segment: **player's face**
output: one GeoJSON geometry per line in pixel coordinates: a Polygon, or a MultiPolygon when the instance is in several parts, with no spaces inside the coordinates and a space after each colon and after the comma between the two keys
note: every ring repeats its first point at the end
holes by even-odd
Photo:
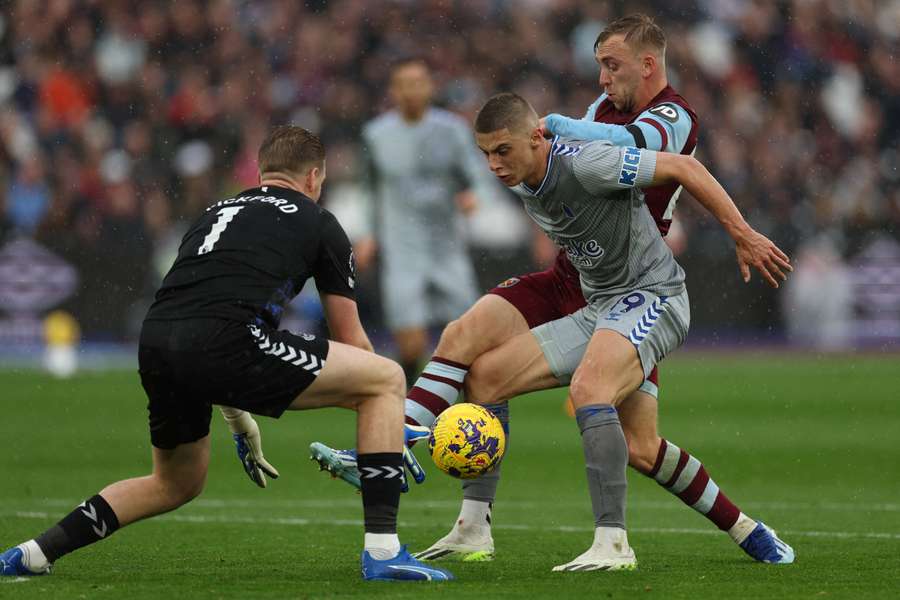
{"type": "Polygon", "coordinates": [[[628,112],[634,109],[635,98],[636,92],[642,80],[641,61],[638,55],[625,41],[623,34],[612,36],[597,48],[595,57],[600,67],[599,83],[617,110],[628,112]]]}
{"type": "Polygon", "coordinates": [[[536,129],[531,136],[524,133],[512,133],[505,128],[491,133],[476,133],[476,143],[485,155],[491,172],[507,187],[512,187],[527,179],[534,169],[536,144],[534,137],[540,137],[540,132],[536,129]]]}
{"type": "Polygon", "coordinates": [[[402,114],[417,115],[422,113],[431,101],[433,90],[433,84],[427,68],[423,63],[410,63],[398,67],[392,75],[390,87],[390,94],[394,103],[402,114]]]}

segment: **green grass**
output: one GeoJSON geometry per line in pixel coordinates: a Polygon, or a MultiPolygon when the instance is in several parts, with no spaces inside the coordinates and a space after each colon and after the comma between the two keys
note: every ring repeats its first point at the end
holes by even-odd
{"type": "MultiPolygon", "coordinates": [[[[212,464],[207,489],[199,499],[171,515],[137,524],[58,562],[54,575],[22,582],[0,581],[0,598],[256,598],[431,597],[448,593],[469,598],[777,598],[896,598],[900,593],[900,362],[897,357],[708,356],[687,354],[666,362],[662,379],[661,432],[699,457],[719,484],[744,511],[775,526],[798,552],[797,564],[783,568],[754,563],[701,517],[647,479],[630,473],[629,537],[638,555],[638,572],[554,574],[549,569],[578,555],[590,544],[592,516],[584,482],[583,459],[576,425],[561,411],[563,393],[557,391],[516,399],[512,407],[512,444],[494,513],[497,558],[493,563],[451,565],[459,580],[448,584],[365,584],[358,577],[358,556],[362,538],[360,498],[347,487],[316,472],[304,449],[314,439],[352,446],[354,415],[335,410],[290,414],[279,421],[261,419],[267,456],[283,474],[264,491],[252,486],[238,465],[225,426],[214,418],[212,464]]],[[[0,372],[2,461],[0,491],[0,545],[7,546],[37,534],[110,481],[146,473],[150,466],[144,397],[134,372],[86,374],[60,382],[36,373],[0,372]]],[[[430,468],[427,482],[402,498],[400,537],[414,549],[422,549],[448,530],[458,510],[459,484],[430,468]]]]}

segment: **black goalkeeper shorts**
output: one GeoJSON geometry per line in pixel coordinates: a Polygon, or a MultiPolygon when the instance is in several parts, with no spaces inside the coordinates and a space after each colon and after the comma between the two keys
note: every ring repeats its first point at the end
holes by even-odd
{"type": "Polygon", "coordinates": [[[149,399],[148,407],[151,441],[154,447],[170,450],[178,445],[196,441],[208,435],[213,403],[245,410],[254,414],[278,418],[299,394],[313,382],[324,366],[329,347],[328,340],[304,333],[299,335],[283,330],[219,319],[188,319],[177,321],[145,321],[141,332],[139,348],[139,370],[142,384],[149,399]]]}

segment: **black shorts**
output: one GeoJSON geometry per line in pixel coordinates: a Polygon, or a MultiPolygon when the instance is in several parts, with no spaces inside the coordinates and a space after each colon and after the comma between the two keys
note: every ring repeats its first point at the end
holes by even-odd
{"type": "Polygon", "coordinates": [[[278,418],[298,395],[311,384],[324,366],[329,346],[328,340],[304,333],[299,335],[266,327],[218,319],[189,319],[178,321],[145,321],[141,333],[139,349],[139,370],[142,384],[147,394],[151,440],[153,446],[164,449],[196,441],[208,435],[213,403],[234,407],[256,414],[278,418]]]}

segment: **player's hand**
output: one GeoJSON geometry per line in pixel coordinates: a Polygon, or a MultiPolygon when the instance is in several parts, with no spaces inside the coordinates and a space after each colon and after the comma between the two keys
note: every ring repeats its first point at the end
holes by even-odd
{"type": "Polygon", "coordinates": [[[468,216],[472,215],[478,208],[478,200],[476,195],[470,190],[466,190],[457,194],[455,199],[458,209],[463,215],[468,216]]]}
{"type": "Polygon", "coordinates": [[[377,252],[377,243],[373,237],[369,237],[358,240],[354,245],[354,261],[358,271],[363,272],[367,270],[373,266],[377,252]]]}
{"type": "Polygon", "coordinates": [[[541,131],[544,138],[548,139],[552,139],[555,135],[550,131],[548,129],[546,121],[546,117],[539,118],[539,124],[538,126],[541,131]]]}
{"type": "Polygon", "coordinates": [[[768,238],[754,230],[750,229],[748,233],[735,239],[737,259],[744,282],[749,282],[751,274],[751,267],[756,268],[771,287],[779,288],[779,281],[787,280],[787,273],[793,271],[789,257],[768,238]]]}
{"type": "Polygon", "coordinates": [[[222,407],[222,412],[232,432],[232,436],[234,440],[238,457],[249,478],[258,486],[264,489],[267,485],[266,475],[276,480],[279,476],[278,470],[265,460],[262,448],[260,431],[258,425],[249,413],[226,407],[222,407]]]}

